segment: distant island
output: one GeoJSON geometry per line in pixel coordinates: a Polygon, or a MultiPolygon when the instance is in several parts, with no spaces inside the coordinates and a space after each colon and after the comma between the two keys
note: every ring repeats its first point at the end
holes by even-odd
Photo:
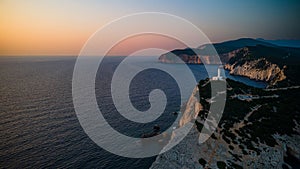
{"type": "MultiPolygon", "coordinates": [[[[161,55],[158,61],[165,63],[182,63],[182,61],[189,64],[223,64],[225,69],[229,70],[231,75],[238,75],[248,77],[251,79],[268,82],[270,86],[289,86],[299,84],[298,76],[299,78],[300,48],[281,46],[277,45],[282,41],[269,41],[261,39],[242,38],[235,40],[227,41],[220,43],[202,45],[197,48],[177,49],[161,55]],[[215,54],[213,47],[219,55],[215,54]]],[[[287,41],[284,41],[287,46],[287,41]]]]}

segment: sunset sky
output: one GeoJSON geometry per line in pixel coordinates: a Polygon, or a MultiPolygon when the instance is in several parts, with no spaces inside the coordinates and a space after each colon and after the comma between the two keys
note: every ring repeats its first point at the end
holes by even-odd
{"type": "MultiPolygon", "coordinates": [[[[298,14],[300,10],[300,1],[279,1],[267,0],[263,1],[259,0],[245,1],[236,0],[222,1],[213,0],[207,1],[194,0],[188,1],[164,0],[93,0],[91,1],[85,0],[0,0],[0,56],[23,55],[29,56],[36,55],[46,55],[50,56],[59,55],[72,55],[76,56],[87,40],[93,33],[104,25],[117,18],[130,14],[140,12],[161,12],[168,13],[179,16],[188,20],[201,29],[208,37],[213,42],[218,42],[243,37],[261,38],[270,39],[300,39],[300,30],[298,14]]],[[[169,46],[170,49],[180,47],[176,42],[174,45],[169,46]]]]}

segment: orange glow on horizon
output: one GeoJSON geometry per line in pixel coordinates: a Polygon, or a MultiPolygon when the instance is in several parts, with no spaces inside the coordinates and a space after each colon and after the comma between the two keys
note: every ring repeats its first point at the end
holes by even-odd
{"type": "MultiPolygon", "coordinates": [[[[15,0],[1,0],[0,5],[0,56],[44,56],[42,55],[53,56],[68,55],[77,56],[89,37],[100,28],[111,21],[124,15],[112,17],[113,16],[110,10],[104,8],[102,2],[100,6],[93,8],[87,5],[86,6],[81,3],[68,3],[60,1],[46,1],[44,2],[36,0],[21,1],[15,0]],[[101,15],[99,15],[99,8],[102,8],[101,15]],[[66,5],[71,8],[66,9],[66,5]]],[[[185,46],[175,41],[162,36],[146,35],[146,36],[131,38],[122,43],[118,48],[111,51],[111,55],[127,55],[129,51],[133,51],[137,49],[145,48],[151,46],[155,46],[162,49],[171,50],[175,48],[184,48],[185,46]]],[[[104,38],[109,38],[115,35],[108,35],[104,38]]],[[[119,31],[123,31],[121,27],[119,31]]]]}
{"type": "MultiPolygon", "coordinates": [[[[236,39],[243,37],[271,39],[292,39],[297,40],[300,38],[299,31],[297,12],[300,1],[287,2],[285,1],[273,3],[266,1],[259,3],[255,1],[240,2],[238,1],[222,3],[213,1],[194,1],[190,3],[183,1],[175,1],[170,0],[164,1],[157,0],[149,1],[123,1],[119,0],[111,1],[84,1],[62,0],[0,0],[0,56],[11,56],[16,55],[35,56],[46,55],[50,56],[69,55],[77,56],[87,40],[99,29],[110,22],[127,15],[143,12],[158,12],[167,13],[181,17],[189,21],[201,30],[209,39],[213,43],[236,39]]],[[[134,29],[146,25],[152,21],[144,19],[129,29],[134,29]]],[[[118,35],[125,28],[120,28],[113,34],[107,35],[106,40],[118,35]]],[[[192,41],[196,41],[188,32],[186,32],[188,38],[192,41]]],[[[176,44],[169,44],[173,48],[182,48],[176,44]]],[[[203,44],[199,44],[190,48],[201,46],[203,44]]],[[[140,43],[135,42],[134,45],[140,45],[140,43]]],[[[175,26],[181,28],[181,24],[175,26]]]]}
{"type": "MultiPolygon", "coordinates": [[[[107,56],[128,56],[134,53],[135,52],[145,49],[153,48],[162,49],[168,51],[172,50],[175,48],[186,48],[187,46],[178,40],[175,39],[170,37],[158,34],[146,33],[148,34],[143,34],[132,36],[121,41],[111,48],[107,54],[107,56]]],[[[147,53],[147,55],[155,55],[152,53],[147,53]]]]}
{"type": "MultiPolygon", "coordinates": [[[[45,3],[31,0],[27,1],[0,1],[0,56],[27,55],[32,56],[49,55],[75,55],[77,56],[81,48],[92,33],[105,23],[100,18],[98,22],[94,22],[91,24],[83,24],[88,20],[75,15],[77,10],[71,11],[66,11],[64,7],[59,3],[53,3],[49,2],[45,3]]],[[[78,16],[81,13],[77,13],[78,16]]]]}

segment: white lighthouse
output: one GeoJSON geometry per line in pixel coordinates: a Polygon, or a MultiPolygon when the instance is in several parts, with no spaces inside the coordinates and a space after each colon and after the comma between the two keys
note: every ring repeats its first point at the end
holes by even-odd
{"type": "Polygon", "coordinates": [[[219,66],[217,72],[217,76],[212,77],[212,80],[223,80],[223,77],[221,75],[221,68],[223,67],[219,66]]]}
{"type": "Polygon", "coordinates": [[[218,75],[217,76],[219,80],[221,77],[221,70],[219,66],[218,68],[218,75]]]}

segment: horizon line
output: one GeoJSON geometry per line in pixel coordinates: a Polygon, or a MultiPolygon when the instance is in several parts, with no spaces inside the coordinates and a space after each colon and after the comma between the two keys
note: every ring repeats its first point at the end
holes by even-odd
{"type": "MultiPolygon", "coordinates": [[[[46,56],[51,57],[76,57],[80,55],[80,49],[77,54],[48,54],[44,53],[38,54],[0,54],[0,57],[48,57],[46,56]]],[[[274,41],[299,41],[300,44],[300,39],[273,39],[257,38],[242,36],[237,38],[231,39],[223,40],[215,42],[211,42],[210,44],[224,43],[225,42],[237,40],[242,39],[251,39],[261,41],[259,40],[274,41]]],[[[129,56],[142,57],[154,57],[154,55],[131,55],[129,56]]],[[[106,56],[113,57],[126,57],[123,55],[108,55],[106,56]]],[[[89,55],[91,56],[86,56],[89,57],[100,57],[96,55],[89,55]]],[[[35,51],[36,50],[23,50],[29,52],[35,51]]],[[[176,48],[173,50],[180,49],[187,49],[185,48],[176,48]]],[[[206,44],[201,44],[198,46],[204,45],[206,44]]],[[[285,47],[289,47],[287,46],[282,46],[285,47]]],[[[300,48],[300,46],[298,47],[295,48],[300,48]]],[[[294,47],[296,46],[292,46],[290,47],[294,47]]],[[[4,51],[8,52],[5,50],[4,50],[4,51]]],[[[186,47],[189,48],[191,47],[186,47]]]]}

